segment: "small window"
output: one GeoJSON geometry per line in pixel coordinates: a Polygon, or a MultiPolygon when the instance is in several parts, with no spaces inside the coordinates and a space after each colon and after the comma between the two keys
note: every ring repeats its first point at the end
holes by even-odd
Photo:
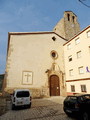
{"type": "Polygon", "coordinates": [[[56,57],[56,53],[54,52],[52,52],[52,57],[55,58],[56,57]]]}
{"type": "Polygon", "coordinates": [[[68,57],[69,62],[72,61],[72,55],[68,57]]]}
{"type": "Polygon", "coordinates": [[[57,59],[58,57],[58,55],[56,51],[52,50],[51,52],[51,56],[53,59],[57,59]]]}
{"type": "Polygon", "coordinates": [[[86,92],[86,85],[81,85],[81,92],[86,92]]]}
{"type": "Polygon", "coordinates": [[[83,66],[78,68],[79,70],[79,74],[83,74],[84,73],[83,66]]]}
{"type": "Polygon", "coordinates": [[[73,69],[69,70],[69,75],[72,76],[73,76],[73,69]]]}
{"type": "Polygon", "coordinates": [[[87,32],[87,37],[90,37],[90,31],[87,32]]]}
{"type": "Polygon", "coordinates": [[[70,14],[67,14],[68,21],[70,21],[70,14]]]}
{"type": "Polygon", "coordinates": [[[68,44],[67,47],[68,50],[71,49],[71,44],[68,44]]]}
{"type": "Polygon", "coordinates": [[[57,40],[56,39],[55,36],[52,37],[53,41],[57,40]]]}
{"type": "Polygon", "coordinates": [[[75,21],[75,16],[72,16],[73,24],[75,21]]]}
{"type": "Polygon", "coordinates": [[[89,47],[89,54],[90,52],[90,45],[89,47]]]}
{"type": "Polygon", "coordinates": [[[81,51],[77,52],[77,58],[80,58],[81,56],[81,51]]]}
{"type": "Polygon", "coordinates": [[[79,38],[75,40],[75,43],[76,45],[80,43],[80,39],[79,38]]]}
{"type": "Polygon", "coordinates": [[[71,92],[75,92],[75,86],[73,85],[71,85],[71,92]]]}

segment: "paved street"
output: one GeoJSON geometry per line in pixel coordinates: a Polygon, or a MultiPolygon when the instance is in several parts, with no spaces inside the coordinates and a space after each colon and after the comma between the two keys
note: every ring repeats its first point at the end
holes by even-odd
{"type": "Polygon", "coordinates": [[[13,110],[12,112],[11,107],[11,105],[9,101],[7,104],[8,109],[7,113],[3,114],[5,115],[0,116],[0,120],[75,120],[75,119],[67,117],[65,113],[64,113],[62,108],[63,108],[62,102],[63,104],[64,97],[50,97],[52,98],[37,99],[33,99],[32,101],[32,105],[30,109],[25,109],[27,108],[17,110],[13,110]]]}

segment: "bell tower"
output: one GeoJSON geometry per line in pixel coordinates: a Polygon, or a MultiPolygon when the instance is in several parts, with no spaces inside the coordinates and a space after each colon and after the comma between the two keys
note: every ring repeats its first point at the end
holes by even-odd
{"type": "Polygon", "coordinates": [[[53,30],[54,32],[67,39],[68,40],[72,38],[74,36],[80,32],[80,26],[78,22],[77,17],[72,11],[65,11],[64,13],[64,17],[57,23],[53,30]]]}

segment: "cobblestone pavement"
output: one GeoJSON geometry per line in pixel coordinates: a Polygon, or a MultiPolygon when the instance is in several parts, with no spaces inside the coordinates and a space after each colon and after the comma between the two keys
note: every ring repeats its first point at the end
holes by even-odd
{"type": "Polygon", "coordinates": [[[9,101],[7,105],[8,109],[7,113],[3,114],[5,115],[0,116],[0,120],[74,120],[76,119],[67,117],[63,110],[63,103],[62,105],[64,98],[65,97],[61,97],[61,96],[59,97],[53,97],[41,99],[34,99],[32,100],[32,104],[31,108],[28,109],[24,108],[26,109],[13,110],[12,112],[11,107],[11,105],[9,101]]]}

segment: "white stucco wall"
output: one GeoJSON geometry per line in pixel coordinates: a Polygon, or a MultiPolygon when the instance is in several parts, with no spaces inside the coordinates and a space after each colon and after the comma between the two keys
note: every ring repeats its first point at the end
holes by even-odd
{"type": "Polygon", "coordinates": [[[89,71],[88,73],[86,69],[87,65],[90,71],[90,47],[89,49],[90,43],[90,37],[87,37],[87,33],[90,29],[90,27],[87,28],[89,29],[87,29],[80,34],[65,45],[64,46],[64,55],[65,65],[66,81],[71,80],[71,81],[74,80],[78,80],[76,81],[72,82],[68,82],[66,83],[67,85],[67,92],[71,92],[71,87],[69,86],[73,85],[77,86],[75,88],[75,92],[79,92],[80,94],[81,90],[80,85],[82,84],[86,85],[87,89],[87,93],[88,92],[90,91],[89,83],[90,84],[90,74],[89,71]],[[83,66],[84,73],[83,74],[79,74],[79,72],[78,68],[80,67],[83,66]],[[75,41],[78,37],[80,39],[80,43],[76,45],[75,42],[75,41]],[[77,52],[80,51],[81,51],[81,57],[79,58],[77,58],[77,52]],[[73,69],[73,76],[70,76],[69,74],[69,70],[72,69],[73,69]],[[72,56],[72,60],[73,61],[69,62],[68,58],[71,54],[72,56]],[[71,49],[67,50],[67,45],[70,44],[71,44],[71,49]],[[83,80],[79,81],[77,81],[80,79],[85,79],[82,81],[83,80]]]}
{"type": "Polygon", "coordinates": [[[67,82],[67,93],[86,93],[90,94],[90,80],[81,80],[83,81],[71,82],[67,82]],[[82,92],[81,89],[81,85],[86,85],[86,92],[82,92]],[[75,85],[75,92],[71,92],[71,85],[75,85]]]}
{"type": "Polygon", "coordinates": [[[63,49],[63,45],[65,42],[65,40],[64,40],[55,34],[54,33],[52,34],[32,34],[10,35],[9,49],[8,53],[7,62],[6,70],[7,74],[6,81],[6,88],[13,88],[17,87],[30,88],[37,88],[45,86],[48,86],[48,78],[47,73],[45,73],[46,70],[51,68],[53,61],[53,60],[50,54],[51,51],[54,50],[58,53],[58,59],[54,61],[60,66],[61,71],[65,72],[64,71],[64,66],[63,49]],[[24,71],[32,71],[33,75],[33,84],[31,85],[23,85],[22,82],[22,72],[24,71]],[[56,41],[53,41],[52,38],[54,36],[56,37],[56,41]]]}

